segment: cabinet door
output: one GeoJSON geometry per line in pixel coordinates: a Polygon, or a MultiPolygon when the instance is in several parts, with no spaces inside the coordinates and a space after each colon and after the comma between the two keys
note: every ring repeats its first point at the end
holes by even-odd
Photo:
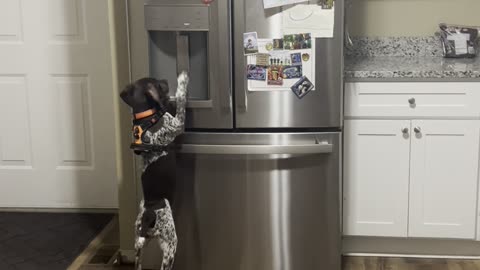
{"type": "Polygon", "coordinates": [[[410,121],[396,120],[346,120],[345,125],[344,150],[344,235],[407,237],[409,169],[410,133],[410,121]]]}
{"type": "Polygon", "coordinates": [[[478,121],[445,121],[426,120],[422,121],[412,121],[412,133],[410,207],[409,237],[425,237],[471,239],[475,238],[479,149],[479,126],[478,121]]]}

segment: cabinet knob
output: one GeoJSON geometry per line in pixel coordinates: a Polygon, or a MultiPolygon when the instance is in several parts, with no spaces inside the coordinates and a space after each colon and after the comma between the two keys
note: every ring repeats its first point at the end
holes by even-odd
{"type": "Polygon", "coordinates": [[[406,128],[406,127],[402,129],[402,133],[404,134],[408,134],[409,132],[409,128],[406,128]]]}
{"type": "Polygon", "coordinates": [[[414,130],[414,132],[418,134],[421,133],[421,128],[419,127],[415,127],[414,130]]]}
{"type": "Polygon", "coordinates": [[[410,105],[415,105],[416,102],[415,98],[410,98],[408,101],[410,105]]]}

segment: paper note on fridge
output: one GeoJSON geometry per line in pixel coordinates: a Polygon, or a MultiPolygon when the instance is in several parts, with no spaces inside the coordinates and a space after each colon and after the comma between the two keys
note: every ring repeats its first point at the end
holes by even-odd
{"type": "Polygon", "coordinates": [[[286,5],[293,4],[301,2],[305,2],[308,0],[263,0],[264,2],[264,9],[265,9],[282,6],[286,5]]]}
{"type": "Polygon", "coordinates": [[[311,33],[311,36],[315,38],[332,38],[334,33],[334,7],[330,9],[324,9],[319,5],[311,5],[299,4],[283,11],[283,33],[284,35],[300,33],[311,33]]]}

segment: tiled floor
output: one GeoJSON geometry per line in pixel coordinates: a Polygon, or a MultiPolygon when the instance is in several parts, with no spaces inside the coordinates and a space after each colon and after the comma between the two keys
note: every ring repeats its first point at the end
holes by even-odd
{"type": "Polygon", "coordinates": [[[0,269],[3,270],[65,270],[111,219],[113,215],[101,214],[71,214],[37,213],[6,213],[2,212],[0,215],[0,269]]]}
{"type": "MultiPolygon", "coordinates": [[[[480,261],[472,260],[438,259],[397,258],[369,257],[343,257],[343,270],[480,270],[480,261]]],[[[103,233],[105,234],[90,252],[85,261],[90,263],[94,255],[102,254],[102,252],[96,252],[103,247],[118,247],[119,236],[117,219],[113,219],[112,226],[108,226],[103,233]]],[[[132,270],[135,268],[131,265],[117,266],[111,265],[86,263],[79,267],[71,268],[71,270],[132,270]]],[[[106,252],[110,254],[104,258],[111,260],[111,253],[106,252]]],[[[99,256],[100,260],[103,256],[99,256]]]]}
{"type": "Polygon", "coordinates": [[[118,250],[119,244],[119,232],[118,219],[114,218],[112,222],[106,228],[89,246],[81,255],[85,257],[79,260],[78,267],[76,262],[71,266],[69,270],[130,270],[134,269],[133,265],[112,265],[116,257],[114,256],[118,250]]]}

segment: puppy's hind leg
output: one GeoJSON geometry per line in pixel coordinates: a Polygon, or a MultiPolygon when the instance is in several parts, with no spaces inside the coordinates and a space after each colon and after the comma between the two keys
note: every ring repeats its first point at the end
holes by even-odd
{"type": "Polygon", "coordinates": [[[160,270],[171,270],[174,263],[174,259],[177,247],[177,238],[176,231],[171,208],[169,203],[167,199],[164,200],[166,205],[164,208],[156,210],[157,218],[156,228],[158,233],[155,235],[163,254],[162,264],[160,270]]]}
{"type": "Polygon", "coordinates": [[[136,240],[135,249],[136,249],[135,260],[135,266],[134,270],[142,270],[143,259],[144,251],[144,247],[147,246],[151,239],[149,238],[145,238],[141,237],[136,240]]]}
{"type": "Polygon", "coordinates": [[[159,244],[162,250],[163,255],[162,264],[160,269],[163,270],[172,270],[174,262],[174,259],[176,251],[177,243],[176,241],[172,242],[168,242],[160,238],[159,239],[159,244]]]}

